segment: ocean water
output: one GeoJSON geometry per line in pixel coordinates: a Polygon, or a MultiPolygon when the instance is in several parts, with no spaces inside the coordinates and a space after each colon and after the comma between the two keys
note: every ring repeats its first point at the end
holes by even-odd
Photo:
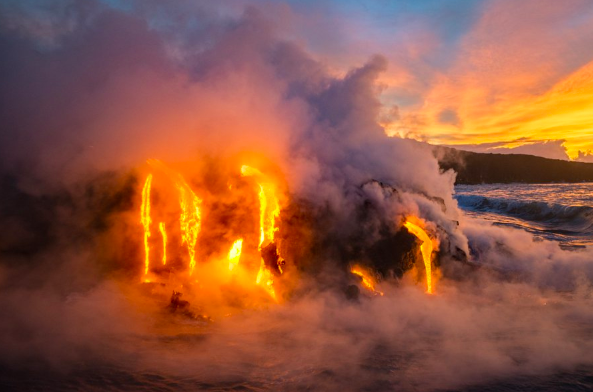
{"type": "Polygon", "coordinates": [[[577,184],[496,184],[474,185],[459,185],[455,187],[455,196],[460,207],[470,216],[490,221],[496,225],[509,226],[525,230],[533,234],[536,238],[557,241],[566,249],[579,248],[593,245],[593,183],[579,183],[577,184]]]}

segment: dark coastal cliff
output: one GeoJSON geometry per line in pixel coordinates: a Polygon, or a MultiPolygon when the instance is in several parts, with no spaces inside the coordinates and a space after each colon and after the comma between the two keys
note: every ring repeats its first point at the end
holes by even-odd
{"type": "Polygon", "coordinates": [[[508,183],[517,182],[519,183],[593,182],[593,163],[573,162],[520,154],[497,154],[468,152],[442,146],[438,146],[433,149],[442,170],[452,169],[458,173],[456,184],[508,183]]]}

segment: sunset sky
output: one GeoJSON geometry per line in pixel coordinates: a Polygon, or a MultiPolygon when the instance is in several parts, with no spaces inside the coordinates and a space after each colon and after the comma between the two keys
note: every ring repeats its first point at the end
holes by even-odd
{"type": "MultiPolygon", "coordinates": [[[[298,44],[336,75],[344,75],[351,69],[362,65],[376,54],[387,59],[387,69],[380,75],[382,114],[379,119],[388,134],[419,139],[435,144],[457,145],[474,151],[519,152],[555,158],[593,161],[593,17],[593,2],[589,0],[393,0],[356,1],[352,0],[290,0],[286,1],[234,0],[221,3],[205,11],[233,17],[244,13],[246,6],[254,5],[269,19],[276,22],[283,37],[298,44]]],[[[9,0],[0,5],[1,22],[6,27],[36,34],[43,38],[46,46],[54,45],[72,26],[68,24],[69,14],[68,1],[9,0]]],[[[151,5],[152,10],[146,17],[153,29],[182,31],[184,27],[200,30],[201,19],[192,17],[195,8],[191,1],[175,0],[177,10],[188,9],[187,15],[171,16],[170,12],[159,15],[157,1],[90,0],[121,12],[135,12],[151,5]]]]}
{"type": "Polygon", "coordinates": [[[515,151],[559,158],[579,159],[593,161],[593,156],[585,156],[593,147],[593,2],[586,0],[493,0],[411,1],[325,1],[321,7],[314,2],[293,1],[292,5],[299,11],[314,17],[305,18],[315,24],[311,34],[304,33],[309,46],[338,69],[362,61],[372,53],[380,53],[389,60],[388,70],[383,76],[384,90],[382,94],[385,115],[382,121],[389,133],[421,139],[432,143],[461,145],[474,150],[504,152],[506,148],[519,148],[515,151]],[[320,30],[324,39],[318,40],[320,30]]]}

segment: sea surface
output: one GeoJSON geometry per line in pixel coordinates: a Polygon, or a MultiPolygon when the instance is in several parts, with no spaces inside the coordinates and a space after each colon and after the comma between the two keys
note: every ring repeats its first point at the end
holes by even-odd
{"type": "Polygon", "coordinates": [[[460,207],[470,216],[490,221],[496,225],[509,226],[525,230],[533,234],[536,238],[557,241],[566,249],[574,249],[593,245],[593,183],[579,183],[577,184],[496,184],[474,185],[459,185],[455,187],[455,196],[460,207]]]}

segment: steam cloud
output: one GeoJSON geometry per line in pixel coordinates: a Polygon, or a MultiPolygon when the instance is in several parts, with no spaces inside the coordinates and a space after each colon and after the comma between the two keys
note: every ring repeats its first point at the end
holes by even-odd
{"type": "Polygon", "coordinates": [[[591,296],[592,250],[565,252],[552,242],[536,242],[526,233],[493,227],[464,217],[453,198],[454,173],[441,173],[430,149],[414,141],[387,137],[379,124],[378,78],[388,65],[382,56],[373,57],[340,76],[291,37],[290,25],[300,21],[287,6],[272,4],[253,6],[239,0],[220,7],[209,2],[173,1],[165,9],[154,2],[133,2],[122,10],[97,2],[52,1],[45,7],[10,2],[0,7],[0,93],[1,99],[0,172],[2,176],[0,242],[0,382],[10,386],[13,374],[35,372],[40,384],[74,376],[83,386],[119,384],[122,388],[140,384],[161,388],[224,388],[350,390],[452,388],[509,376],[570,370],[579,365],[592,365],[590,332],[585,327],[593,322],[591,296]],[[402,279],[388,279],[380,286],[386,295],[349,303],[341,292],[310,283],[296,298],[281,306],[224,319],[205,330],[188,327],[169,334],[155,333],[175,326],[158,304],[145,304],[142,312],[124,283],[130,267],[140,264],[141,257],[124,246],[130,227],[138,183],[133,169],[152,156],[167,161],[189,161],[206,156],[221,161],[245,151],[263,154],[284,173],[291,194],[321,216],[331,216],[319,230],[331,239],[331,250],[315,256],[330,271],[339,250],[361,236],[370,243],[377,240],[386,221],[398,230],[398,218],[414,213],[442,230],[442,278],[437,296],[426,296],[406,274],[402,279]],[[361,228],[357,213],[365,201],[377,210],[361,228]],[[472,256],[471,263],[453,260],[459,252],[472,256]],[[110,238],[113,249],[101,249],[105,235],[110,238]],[[396,187],[396,198],[379,182],[396,187]],[[115,240],[111,232],[125,233],[115,240]]]}

